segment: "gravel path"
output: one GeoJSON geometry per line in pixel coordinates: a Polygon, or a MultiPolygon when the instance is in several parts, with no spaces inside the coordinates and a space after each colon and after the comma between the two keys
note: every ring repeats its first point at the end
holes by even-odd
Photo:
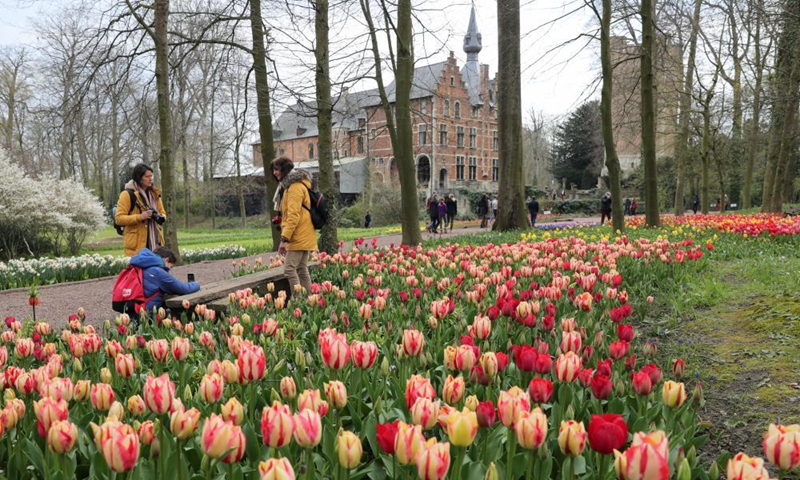
{"type": "MultiPolygon", "coordinates": [[[[111,292],[116,277],[105,277],[86,281],[63,283],[40,287],[40,305],[36,308],[37,319],[46,320],[55,325],[64,325],[71,314],[75,314],[80,306],[85,309],[88,323],[98,326],[106,319],[112,319],[117,315],[111,308],[111,292]]],[[[195,273],[195,278],[201,285],[231,278],[232,260],[207,261],[176,267],[170,271],[177,277],[185,281],[188,273],[195,273]]],[[[13,315],[19,319],[31,318],[31,308],[28,304],[28,288],[0,291],[0,319],[13,315]]],[[[378,246],[401,243],[401,234],[378,237],[378,246]]],[[[479,228],[469,227],[455,230],[452,235],[479,232],[479,228]]],[[[261,257],[268,263],[267,258],[275,253],[265,253],[248,257],[250,264],[257,257],[261,257]]],[[[424,234],[424,239],[432,238],[431,234],[424,234]]]]}

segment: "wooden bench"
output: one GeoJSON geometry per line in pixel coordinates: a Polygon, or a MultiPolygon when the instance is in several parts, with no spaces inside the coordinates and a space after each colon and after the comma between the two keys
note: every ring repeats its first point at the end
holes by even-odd
{"type": "MultiPolygon", "coordinates": [[[[261,295],[266,294],[267,285],[272,282],[275,286],[274,296],[280,291],[286,291],[288,296],[292,296],[289,285],[282,266],[255,273],[203,285],[198,292],[186,295],[165,297],[165,305],[173,311],[182,311],[184,300],[188,301],[190,311],[197,305],[205,304],[219,313],[223,312],[229,307],[229,294],[241,290],[249,288],[261,295]]],[[[309,271],[319,267],[319,262],[310,262],[309,271]]]]}

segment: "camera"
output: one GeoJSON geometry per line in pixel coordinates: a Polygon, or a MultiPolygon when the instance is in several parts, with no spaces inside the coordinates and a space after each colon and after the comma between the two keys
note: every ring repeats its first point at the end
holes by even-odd
{"type": "Polygon", "coordinates": [[[280,214],[276,215],[277,216],[272,217],[271,222],[274,225],[280,225],[281,221],[282,223],[282,218],[280,214]]]}
{"type": "Polygon", "coordinates": [[[150,210],[153,212],[152,217],[156,222],[159,225],[163,225],[165,222],[165,217],[158,212],[155,208],[151,207],[150,206],[150,210]]]}

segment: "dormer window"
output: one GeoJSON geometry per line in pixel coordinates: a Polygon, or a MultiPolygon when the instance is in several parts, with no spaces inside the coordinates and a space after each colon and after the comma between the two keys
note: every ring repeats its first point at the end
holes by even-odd
{"type": "Polygon", "coordinates": [[[444,109],[443,113],[445,117],[449,117],[450,115],[450,101],[448,100],[444,100],[444,109]]]}
{"type": "Polygon", "coordinates": [[[358,118],[358,128],[364,128],[366,124],[366,119],[364,118],[358,118]]]}
{"type": "Polygon", "coordinates": [[[450,86],[454,86],[455,85],[454,76],[451,76],[450,79],[450,86]]]}

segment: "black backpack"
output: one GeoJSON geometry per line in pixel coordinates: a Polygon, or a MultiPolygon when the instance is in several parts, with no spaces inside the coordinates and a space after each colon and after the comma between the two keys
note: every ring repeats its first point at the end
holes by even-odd
{"type": "MultiPolygon", "coordinates": [[[[118,225],[115,220],[117,208],[117,206],[113,206],[112,213],[113,225],[118,235],[123,236],[124,226],[118,225]]],[[[136,205],[136,198],[134,190],[130,189],[124,189],[128,193],[130,197],[130,209],[128,213],[129,214],[132,212],[136,205]]]]}
{"type": "Polygon", "coordinates": [[[303,205],[304,208],[309,211],[314,228],[318,230],[324,227],[327,223],[329,218],[328,205],[326,200],[321,192],[311,190],[308,186],[307,188],[310,198],[310,208],[303,205]]]}

